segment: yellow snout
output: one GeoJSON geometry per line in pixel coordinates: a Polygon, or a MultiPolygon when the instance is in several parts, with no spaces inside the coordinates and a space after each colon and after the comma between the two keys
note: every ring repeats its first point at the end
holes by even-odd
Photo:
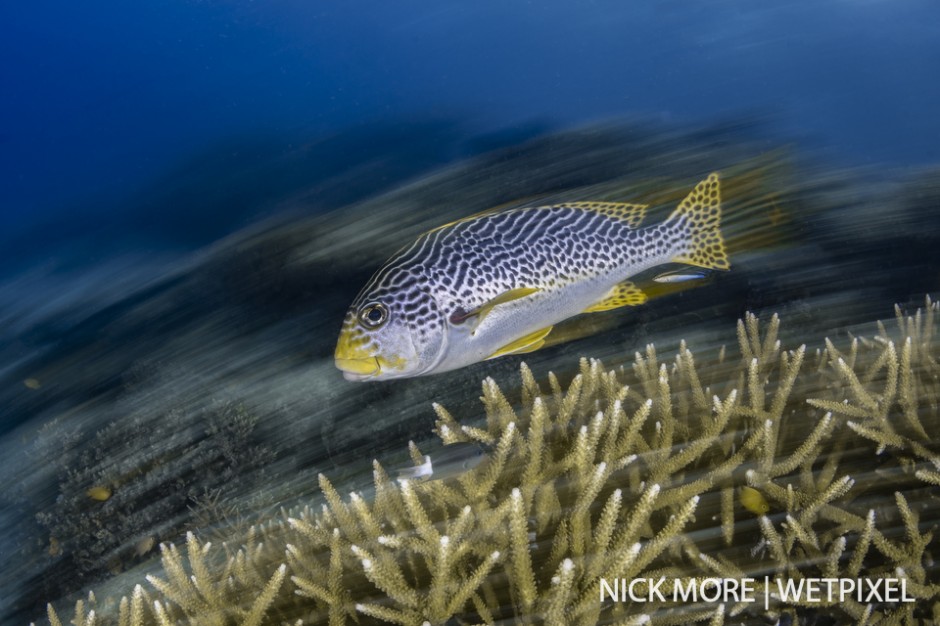
{"type": "Polygon", "coordinates": [[[341,333],[337,344],[334,357],[336,367],[342,371],[348,379],[359,380],[376,376],[381,373],[381,366],[379,358],[370,352],[367,339],[358,333],[348,331],[344,329],[341,333]]]}
{"type": "Polygon", "coordinates": [[[344,372],[344,377],[348,380],[361,380],[383,378],[403,369],[405,365],[405,360],[397,355],[379,354],[376,346],[366,337],[354,331],[350,332],[345,330],[341,332],[334,355],[336,367],[344,372]]]}
{"type": "Polygon", "coordinates": [[[357,358],[342,358],[338,356],[335,359],[335,364],[338,369],[348,373],[366,376],[372,376],[378,374],[381,370],[377,357],[357,358]]]}

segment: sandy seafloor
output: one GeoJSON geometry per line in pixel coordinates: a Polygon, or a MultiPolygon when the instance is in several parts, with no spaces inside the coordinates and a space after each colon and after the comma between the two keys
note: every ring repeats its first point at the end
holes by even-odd
{"type": "MultiPolygon", "coordinates": [[[[566,382],[578,371],[580,356],[599,358],[609,369],[628,364],[652,342],[668,362],[683,339],[698,356],[736,347],[735,323],[749,310],[766,322],[775,313],[781,317],[781,342],[790,350],[804,342],[814,351],[828,337],[843,347],[859,332],[873,332],[875,319],[893,320],[895,303],[911,313],[940,288],[940,165],[915,169],[845,169],[732,125],[688,130],[625,123],[584,127],[542,135],[436,169],[392,180],[385,190],[349,202],[339,196],[334,211],[313,214],[320,193],[357,183],[354,174],[310,190],[293,185],[263,218],[194,252],[121,251],[74,270],[65,263],[15,272],[0,286],[0,402],[7,427],[0,441],[0,525],[0,621],[11,624],[45,620],[47,601],[55,604],[67,622],[75,600],[94,588],[100,621],[109,619],[105,597],[127,595],[160,567],[159,542],[183,543],[188,530],[203,540],[240,542],[248,525],[279,515],[279,510],[324,502],[317,476],[324,473],[341,494],[371,488],[373,458],[389,469],[410,465],[408,441],[432,451],[441,445],[433,433],[435,401],[466,423],[481,419],[480,382],[493,377],[513,402],[519,402],[519,364],[524,360],[541,382],[552,372],[566,382]],[[662,296],[641,307],[598,314],[589,336],[522,357],[503,358],[434,377],[368,384],[346,383],[331,361],[343,311],[370,274],[394,251],[430,227],[506,202],[596,198],[652,202],[662,216],[690,185],[714,170],[723,173],[727,227],[738,237],[730,271],[695,289],[662,296]]],[[[909,493],[923,532],[937,532],[939,487],[925,484],[909,493]]],[[[843,623],[845,615],[799,610],[799,623],[843,623]]],[[[870,470],[872,455],[849,456],[838,470],[848,474],[870,470]]],[[[771,623],[779,617],[746,612],[726,623],[771,623]]],[[[931,559],[923,561],[928,583],[940,584],[940,573],[931,559]]],[[[936,597],[917,611],[921,621],[935,616],[936,597]]],[[[737,517],[743,526],[755,527],[745,512],[737,517]]]]}

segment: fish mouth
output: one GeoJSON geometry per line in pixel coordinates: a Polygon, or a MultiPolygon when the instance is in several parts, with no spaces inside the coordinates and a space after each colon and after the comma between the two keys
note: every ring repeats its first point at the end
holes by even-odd
{"type": "Polygon", "coordinates": [[[345,358],[335,357],[335,366],[342,371],[346,380],[355,381],[365,380],[376,376],[381,373],[381,366],[377,357],[355,358],[345,358]]]}

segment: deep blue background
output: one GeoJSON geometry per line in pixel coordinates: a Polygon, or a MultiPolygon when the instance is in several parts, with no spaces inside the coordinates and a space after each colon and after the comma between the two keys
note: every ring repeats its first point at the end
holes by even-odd
{"type": "MultiPolygon", "coordinates": [[[[537,120],[564,125],[631,114],[687,122],[752,113],[771,115],[781,129],[811,141],[842,162],[898,166],[940,161],[940,5],[933,0],[751,2],[732,0],[716,2],[524,1],[426,2],[269,0],[253,2],[91,0],[87,2],[37,1],[0,3],[0,241],[37,220],[84,211],[160,212],[157,206],[126,201],[128,195],[208,147],[235,137],[310,138],[381,120],[457,117],[482,132],[537,120]]],[[[200,176],[198,160],[189,174],[200,176]]]]}

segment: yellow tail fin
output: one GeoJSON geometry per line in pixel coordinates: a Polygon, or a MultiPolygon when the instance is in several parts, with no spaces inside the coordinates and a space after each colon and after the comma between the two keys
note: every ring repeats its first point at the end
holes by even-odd
{"type": "Polygon", "coordinates": [[[698,183],[670,216],[666,223],[683,222],[687,231],[686,250],[672,259],[673,261],[710,269],[723,270],[731,268],[720,229],[721,213],[721,201],[718,173],[712,173],[704,180],[698,183]]]}

